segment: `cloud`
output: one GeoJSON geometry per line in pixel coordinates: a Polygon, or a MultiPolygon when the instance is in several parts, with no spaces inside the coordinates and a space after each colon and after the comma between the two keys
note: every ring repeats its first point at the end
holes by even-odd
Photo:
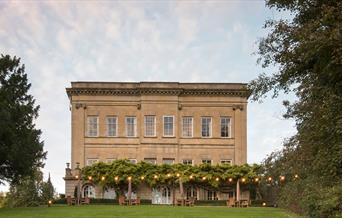
{"type": "MultiPolygon", "coordinates": [[[[255,57],[250,56],[255,40],[263,34],[261,27],[269,13],[263,6],[264,2],[214,1],[174,1],[162,2],[148,1],[112,2],[108,1],[96,2],[38,1],[24,2],[23,1],[0,2],[0,40],[1,52],[21,57],[32,85],[32,92],[41,108],[37,126],[43,130],[43,138],[48,155],[44,172],[51,172],[52,179],[59,192],[64,192],[64,183],[63,179],[65,162],[70,162],[70,119],[69,102],[65,92],[65,87],[70,86],[70,81],[169,81],[192,82],[247,82],[255,77],[262,69],[255,66],[255,57]]],[[[249,143],[248,162],[259,162],[268,153],[281,145],[282,138],[293,133],[292,123],[283,121],[272,115],[281,110],[281,106],[274,106],[274,102],[261,105],[253,103],[249,105],[249,143]]]]}

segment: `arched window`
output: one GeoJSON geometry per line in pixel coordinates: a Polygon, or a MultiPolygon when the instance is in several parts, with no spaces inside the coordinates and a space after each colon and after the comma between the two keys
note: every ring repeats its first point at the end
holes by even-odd
{"type": "Polygon", "coordinates": [[[93,185],[85,185],[83,188],[83,197],[95,198],[95,189],[93,185]]]}

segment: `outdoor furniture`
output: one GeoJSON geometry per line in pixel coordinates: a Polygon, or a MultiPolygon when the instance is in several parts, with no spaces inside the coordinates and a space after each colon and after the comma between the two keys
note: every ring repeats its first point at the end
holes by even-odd
{"type": "Polygon", "coordinates": [[[184,204],[184,200],[182,199],[176,199],[176,206],[183,206],[184,204]]]}
{"type": "Polygon", "coordinates": [[[227,201],[227,206],[230,207],[235,207],[236,205],[235,206],[235,202],[234,198],[229,198],[227,201]]]}
{"type": "Polygon", "coordinates": [[[249,205],[248,200],[240,200],[240,207],[248,207],[249,205]]]}
{"type": "Polygon", "coordinates": [[[67,196],[67,205],[72,206],[70,205],[75,205],[76,203],[76,199],[75,198],[71,198],[71,196],[67,196]]]}
{"type": "Polygon", "coordinates": [[[184,205],[187,206],[194,206],[194,199],[187,199],[186,201],[185,199],[184,205]]]}
{"type": "Polygon", "coordinates": [[[131,201],[131,205],[140,205],[140,199],[138,196],[136,199],[132,199],[131,201]]]}
{"type": "Polygon", "coordinates": [[[81,199],[81,204],[90,204],[90,198],[86,197],[81,199]]]}
{"type": "Polygon", "coordinates": [[[126,200],[125,196],[119,196],[118,201],[119,205],[128,205],[129,202],[127,201],[126,200]]]}

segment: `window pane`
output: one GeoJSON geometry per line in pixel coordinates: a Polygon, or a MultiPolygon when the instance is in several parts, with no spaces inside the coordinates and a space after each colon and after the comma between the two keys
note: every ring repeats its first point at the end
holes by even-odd
{"type": "Polygon", "coordinates": [[[221,164],[232,164],[232,160],[221,160],[221,162],[220,160],[221,164]]]}
{"type": "Polygon", "coordinates": [[[212,160],[208,159],[203,159],[202,162],[204,164],[211,164],[212,162],[212,160]]]}
{"type": "Polygon", "coordinates": [[[164,119],[164,136],[171,136],[175,135],[173,133],[173,116],[165,116],[164,119]]]}
{"type": "Polygon", "coordinates": [[[170,164],[170,165],[174,163],[175,159],[169,158],[163,158],[163,164],[170,164]]]}
{"type": "Polygon", "coordinates": [[[193,131],[193,118],[191,117],[183,117],[182,122],[182,133],[183,137],[192,137],[193,131]]]}
{"type": "Polygon", "coordinates": [[[221,117],[221,137],[230,137],[230,118],[228,117],[221,117]]]}
{"type": "Polygon", "coordinates": [[[107,159],[106,158],[106,163],[110,164],[111,163],[117,159],[111,158],[107,159]]]}
{"type": "Polygon", "coordinates": [[[98,162],[100,160],[96,159],[87,159],[86,165],[89,166],[90,166],[98,162]]]}
{"type": "Polygon", "coordinates": [[[144,158],[144,161],[148,163],[156,164],[157,163],[156,158],[144,158]]]}
{"type": "Polygon", "coordinates": [[[202,137],[211,137],[211,117],[202,117],[202,137]]]}
{"type": "Polygon", "coordinates": [[[115,117],[107,117],[106,121],[107,123],[107,136],[117,136],[117,118],[115,117]]]}
{"type": "Polygon", "coordinates": [[[87,119],[87,135],[91,137],[98,136],[98,117],[96,116],[88,116],[87,119]]]}
{"type": "Polygon", "coordinates": [[[135,137],[136,135],[136,117],[126,117],[126,133],[127,137],[135,137]]]}
{"type": "Polygon", "coordinates": [[[183,160],[183,164],[188,165],[192,165],[192,160],[188,159],[184,159],[186,160],[183,160]]]}
{"type": "Polygon", "coordinates": [[[137,160],[135,159],[130,159],[132,158],[128,159],[130,163],[136,164],[137,162],[137,160]]]}
{"type": "Polygon", "coordinates": [[[145,136],[154,136],[156,135],[155,126],[155,116],[145,116],[144,122],[145,124],[145,136]]]}

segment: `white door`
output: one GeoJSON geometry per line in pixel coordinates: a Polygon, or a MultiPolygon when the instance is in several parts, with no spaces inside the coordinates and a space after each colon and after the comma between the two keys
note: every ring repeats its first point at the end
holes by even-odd
{"type": "Polygon", "coordinates": [[[152,204],[172,204],[171,195],[171,193],[170,188],[166,187],[161,187],[163,188],[155,189],[157,188],[152,189],[152,204]]]}

